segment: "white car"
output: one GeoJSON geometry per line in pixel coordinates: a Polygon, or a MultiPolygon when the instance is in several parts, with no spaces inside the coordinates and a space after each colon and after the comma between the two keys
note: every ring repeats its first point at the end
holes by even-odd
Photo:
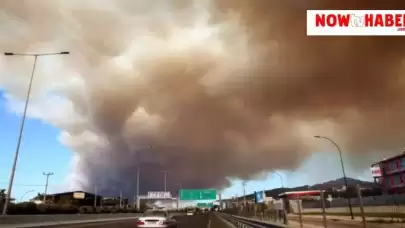
{"type": "Polygon", "coordinates": [[[137,219],[136,226],[139,228],[177,228],[177,222],[173,217],[169,216],[168,212],[164,210],[147,210],[149,211],[145,211],[143,215],[137,219]]]}
{"type": "Polygon", "coordinates": [[[191,216],[194,215],[194,211],[192,210],[188,210],[186,213],[187,216],[191,216]]]}

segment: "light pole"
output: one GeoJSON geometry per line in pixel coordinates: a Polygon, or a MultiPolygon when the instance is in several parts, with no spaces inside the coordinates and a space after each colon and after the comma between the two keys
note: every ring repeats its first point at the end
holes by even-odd
{"type": "MultiPolygon", "coordinates": [[[[140,199],[139,200],[140,190],[140,176],[142,160],[140,158],[138,154],[139,152],[139,151],[134,155],[136,155],[135,159],[138,163],[137,169],[137,173],[136,188],[136,201],[137,209],[139,209],[138,206],[139,206],[138,203],[140,199]],[[138,159],[139,159],[141,160],[139,162],[138,159]]],[[[151,149],[151,146],[147,146],[140,151],[144,150],[151,149]]]]}
{"type": "Polygon", "coordinates": [[[43,175],[47,176],[46,177],[45,192],[44,190],[43,202],[45,205],[46,201],[47,189],[48,188],[49,178],[52,174],[53,176],[53,173],[51,172],[47,173],[43,173],[43,175]]]}
{"type": "Polygon", "coordinates": [[[164,173],[164,192],[167,192],[167,175],[169,171],[165,170],[160,172],[164,173]]]}
{"type": "Polygon", "coordinates": [[[20,201],[21,203],[22,201],[22,200],[26,194],[36,191],[34,190],[30,190],[26,192],[21,196],[20,201]]]}
{"type": "Polygon", "coordinates": [[[97,198],[98,192],[97,185],[95,185],[94,188],[94,207],[96,211],[97,205],[97,198]]]}
{"type": "MultiPolygon", "coordinates": [[[[137,203],[138,202],[139,198],[139,192],[140,176],[140,163],[137,168],[137,175],[136,190],[136,201],[137,203]]],[[[136,204],[137,206],[138,204],[136,203],[136,204]]],[[[139,210],[139,208],[136,209],[139,210]]]]}
{"type": "Polygon", "coordinates": [[[284,184],[283,177],[281,176],[282,175],[277,172],[273,171],[271,172],[276,175],[280,178],[281,186],[283,188],[284,188],[284,184]]]}
{"type": "MultiPolygon", "coordinates": [[[[339,153],[341,166],[343,174],[344,182],[346,190],[346,193],[348,193],[348,184],[346,175],[344,165],[342,154],[341,150],[337,143],[335,142],[331,139],[327,137],[321,136],[314,136],[315,138],[328,140],[330,142],[335,146],[339,153]]],[[[351,219],[354,219],[350,197],[350,195],[347,195],[348,202],[351,216],[351,219]]]]}
{"type": "Polygon", "coordinates": [[[29,82],[26,97],[23,114],[21,121],[18,139],[13,162],[8,188],[6,195],[5,203],[3,208],[2,215],[6,215],[8,206],[11,195],[12,188],[14,180],[15,173],[18,160],[19,153],[25,122],[27,111],[29,101],[31,92],[34,75],[37,61],[38,57],[42,56],[53,55],[66,55],[71,53],[64,51],[64,52],[52,53],[39,53],[33,54],[25,53],[21,53],[5,52],[4,54],[7,56],[32,56],[34,57],[34,61],[32,71],[29,82]]]}
{"type": "Polygon", "coordinates": [[[246,181],[244,181],[242,182],[243,190],[243,199],[244,211],[246,207],[246,181]]]}

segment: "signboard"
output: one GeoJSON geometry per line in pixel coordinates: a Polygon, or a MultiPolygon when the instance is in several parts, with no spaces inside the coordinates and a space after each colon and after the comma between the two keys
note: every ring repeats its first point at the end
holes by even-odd
{"type": "Polygon", "coordinates": [[[213,203],[197,203],[197,207],[204,208],[212,208],[213,207],[213,203]]]}
{"type": "Polygon", "coordinates": [[[375,166],[371,167],[372,178],[373,177],[381,177],[382,175],[381,168],[378,166],[375,166]]]}
{"type": "Polygon", "coordinates": [[[148,192],[147,198],[152,199],[165,199],[172,198],[170,192],[148,192]]]}
{"type": "Polygon", "coordinates": [[[256,197],[257,203],[263,203],[264,201],[264,191],[259,191],[257,192],[256,193],[256,197]]]}
{"type": "Polygon", "coordinates": [[[216,200],[217,195],[217,191],[214,189],[181,189],[180,192],[180,200],[216,200]]]}
{"type": "Polygon", "coordinates": [[[73,198],[76,199],[85,199],[85,193],[83,192],[74,192],[73,194],[73,198]]]}

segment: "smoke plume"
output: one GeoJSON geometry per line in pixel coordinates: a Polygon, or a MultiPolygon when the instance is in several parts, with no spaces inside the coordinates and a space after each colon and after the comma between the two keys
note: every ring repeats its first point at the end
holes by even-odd
{"type": "MultiPolygon", "coordinates": [[[[306,37],[306,9],[400,9],[405,5],[399,2],[370,0],[344,1],[320,0],[256,0],[252,1],[240,0],[181,0],[169,1],[121,0],[117,1],[45,0],[27,1],[1,0],[0,5],[0,50],[23,53],[71,51],[71,56],[45,56],[38,59],[29,114],[61,129],[60,141],[74,152],[72,172],[69,179],[72,188],[91,190],[95,184],[105,192],[116,192],[118,188],[128,194],[134,191],[137,167],[141,170],[141,192],[163,189],[164,174],[160,171],[167,171],[167,189],[174,190],[181,186],[189,188],[212,187],[222,188],[229,185],[229,178],[250,178],[264,171],[277,169],[294,170],[314,151],[319,151],[321,146],[335,154],[332,145],[313,139],[314,135],[328,136],[340,143],[351,166],[363,169],[382,154],[398,153],[404,147],[405,131],[405,84],[404,69],[405,39],[400,37],[306,37]]],[[[5,89],[11,109],[18,112],[25,95],[33,61],[32,57],[4,57],[0,58],[0,88],[5,89]]]]}

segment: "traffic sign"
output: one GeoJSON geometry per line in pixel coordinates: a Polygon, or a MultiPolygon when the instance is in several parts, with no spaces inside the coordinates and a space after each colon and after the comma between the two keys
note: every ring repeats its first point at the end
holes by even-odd
{"type": "Polygon", "coordinates": [[[180,192],[180,200],[216,200],[217,195],[217,191],[214,189],[181,189],[180,192]]]}
{"type": "Polygon", "coordinates": [[[209,208],[213,207],[213,203],[197,203],[197,207],[204,208],[209,208]]]}

